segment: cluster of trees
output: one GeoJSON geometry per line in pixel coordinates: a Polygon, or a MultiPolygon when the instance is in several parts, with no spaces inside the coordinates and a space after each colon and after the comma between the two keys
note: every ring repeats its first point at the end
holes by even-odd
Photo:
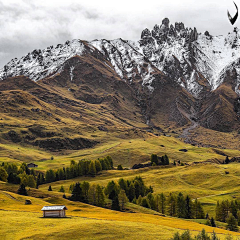
{"type": "MultiPolygon", "coordinates": [[[[113,169],[113,162],[112,157],[108,156],[106,157],[101,159],[95,160],[81,160],[77,163],[73,160],[71,160],[70,165],[69,167],[64,167],[60,169],[54,170],[51,169],[46,171],[45,180],[46,183],[54,182],[54,181],[70,179],[81,176],[85,176],[87,175],[94,176],[99,172],[103,170],[108,170],[113,169]]],[[[45,182],[43,182],[38,183],[41,184],[45,182]]],[[[42,180],[44,180],[43,177],[42,180]]]]}
{"type": "Polygon", "coordinates": [[[113,169],[113,161],[111,157],[107,156],[107,157],[100,159],[92,161],[88,160],[82,160],[77,163],[73,160],[70,162],[70,166],[65,168],[65,167],[55,170],[47,170],[45,174],[41,172],[35,172],[34,169],[29,169],[26,163],[22,163],[19,167],[16,163],[3,163],[0,167],[0,180],[15,184],[23,184],[29,187],[37,187],[42,184],[56,181],[60,180],[71,179],[79,176],[83,176],[87,175],[94,176],[99,172],[103,170],[108,170],[113,169]]]}
{"type": "Polygon", "coordinates": [[[101,207],[104,207],[105,205],[105,199],[103,191],[103,189],[99,184],[95,185],[97,184],[90,185],[89,182],[84,181],[83,183],[79,183],[73,184],[70,186],[72,193],[71,197],[69,199],[73,201],[78,201],[87,203],[101,207]]]}
{"type": "Polygon", "coordinates": [[[138,197],[140,196],[144,197],[145,196],[150,192],[152,193],[153,192],[153,188],[151,186],[147,187],[144,182],[142,178],[143,177],[138,176],[131,180],[126,180],[122,178],[117,182],[111,181],[108,183],[105,189],[105,193],[107,197],[108,196],[109,199],[112,199],[112,196],[114,190],[118,195],[122,189],[125,193],[127,197],[130,202],[136,202],[136,199],[140,198],[138,197]]]}
{"type": "Polygon", "coordinates": [[[26,188],[25,190],[25,185],[23,184],[22,183],[19,187],[19,189],[17,191],[18,194],[27,196],[28,194],[26,188]]]}
{"type": "Polygon", "coordinates": [[[181,192],[177,195],[175,195],[171,193],[170,194],[167,198],[163,193],[153,195],[152,193],[148,193],[147,196],[142,198],[141,196],[137,199],[136,203],[144,207],[150,208],[161,213],[180,218],[191,219],[195,218],[196,219],[201,219],[205,217],[205,215],[201,204],[197,199],[194,201],[187,195],[188,196],[184,196],[181,192]]]}
{"type": "Polygon", "coordinates": [[[152,166],[161,165],[169,165],[169,159],[167,155],[165,154],[164,156],[160,157],[159,158],[156,154],[152,154],[150,159],[151,161],[152,166]]]}
{"type": "Polygon", "coordinates": [[[141,177],[136,177],[132,180],[124,180],[122,177],[118,182],[110,181],[105,188],[101,187],[99,184],[95,185],[95,184],[91,185],[87,182],[72,184],[70,185],[69,190],[72,194],[70,200],[83,202],[91,204],[102,207],[105,206],[105,198],[111,199],[111,210],[124,210],[127,202],[129,201],[136,202],[136,199],[140,196],[145,197],[148,193],[152,193],[153,191],[152,187],[146,187],[141,177]]]}
{"type": "Polygon", "coordinates": [[[216,214],[216,219],[217,221],[226,222],[227,224],[227,228],[232,231],[238,231],[238,225],[240,225],[240,202],[236,200],[234,201],[223,200],[222,202],[217,201],[217,205],[215,210],[216,214]]]}
{"type": "Polygon", "coordinates": [[[70,185],[69,190],[72,194],[70,200],[83,202],[92,204],[98,206],[103,207],[105,204],[105,198],[111,199],[111,209],[116,210],[124,210],[127,202],[129,201],[147,208],[150,208],[159,212],[163,214],[167,214],[171,216],[182,218],[190,219],[194,218],[199,219],[205,218],[204,212],[200,202],[196,199],[194,202],[189,196],[185,196],[181,193],[177,194],[170,194],[167,198],[163,193],[159,194],[153,194],[153,189],[151,186],[147,187],[144,183],[143,179],[139,176],[131,180],[126,180],[122,178],[117,182],[112,181],[108,182],[107,186],[104,188],[99,185],[90,185],[88,182],[78,183],[70,185]]]}
{"type": "Polygon", "coordinates": [[[4,163],[4,161],[0,167],[0,180],[15,184],[24,184],[24,186],[33,187],[33,188],[36,187],[36,174],[33,168],[31,170],[28,168],[26,163],[22,163],[19,167],[17,164],[13,163],[4,163]]]}
{"type": "MultiPolygon", "coordinates": [[[[189,230],[184,231],[181,235],[179,232],[175,233],[171,239],[172,240],[220,240],[220,238],[218,238],[216,233],[213,230],[213,233],[209,235],[209,234],[206,233],[205,229],[202,229],[202,230],[199,234],[194,237],[191,235],[189,230]]],[[[231,240],[233,239],[232,236],[228,235],[225,239],[227,240],[231,240]]]]}

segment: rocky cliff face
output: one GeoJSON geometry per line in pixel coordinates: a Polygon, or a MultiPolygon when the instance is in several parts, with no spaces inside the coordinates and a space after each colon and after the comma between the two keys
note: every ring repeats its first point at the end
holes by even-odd
{"type": "MultiPolygon", "coordinates": [[[[226,36],[213,36],[208,32],[198,33],[196,28],[186,28],[182,22],[171,24],[168,18],[164,18],[160,25],[155,25],[152,30],[144,29],[141,34],[141,39],[136,42],[122,39],[110,40],[103,39],[90,41],[73,40],[56,46],[51,46],[43,50],[36,50],[19,59],[13,59],[0,70],[0,79],[22,75],[26,76],[35,81],[44,80],[51,85],[54,80],[58,85],[67,86],[66,81],[79,86],[89,79],[88,73],[94,79],[108,79],[100,88],[108,88],[111,83],[109,79],[125,82],[135,93],[135,100],[140,107],[146,123],[156,125],[160,122],[174,121],[181,125],[190,123],[193,117],[206,127],[229,131],[239,124],[239,119],[240,73],[240,57],[239,53],[240,43],[240,36],[237,28],[226,36]],[[225,128],[220,128],[217,122],[223,110],[220,111],[222,104],[229,107],[224,107],[228,122],[225,128]],[[222,100],[223,95],[227,103],[222,100]]],[[[103,100],[102,96],[93,95],[79,90],[79,93],[75,92],[76,98],[95,104],[100,104],[103,100]]],[[[224,123],[225,116],[222,120],[224,123]]]]}
{"type": "MultiPolygon", "coordinates": [[[[183,23],[170,24],[169,18],[165,18],[160,25],[155,25],[152,30],[146,29],[142,31],[140,40],[136,42],[119,39],[115,40],[95,40],[90,42],[78,40],[67,41],[65,44],[59,44],[55,47],[51,46],[43,50],[35,50],[20,59],[12,59],[0,72],[0,79],[21,75],[25,75],[36,81],[60,72],[66,60],[76,55],[83,56],[87,54],[97,55],[101,58],[103,62],[110,61],[112,66],[115,71],[122,79],[130,82],[134,80],[141,80],[143,85],[147,85],[150,91],[153,91],[152,83],[154,80],[153,74],[155,68],[161,71],[175,81],[189,92],[196,97],[204,90],[208,89],[215,90],[223,81],[223,76],[229,65],[230,65],[239,58],[240,36],[237,28],[226,36],[212,36],[207,30],[204,34],[198,33],[196,28],[186,28],[183,23]]],[[[235,87],[237,92],[239,87],[239,81],[237,81],[235,87]]]]}

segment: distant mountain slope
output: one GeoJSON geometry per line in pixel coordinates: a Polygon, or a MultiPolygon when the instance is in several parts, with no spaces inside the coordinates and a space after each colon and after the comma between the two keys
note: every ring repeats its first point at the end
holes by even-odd
{"type": "Polygon", "coordinates": [[[168,126],[175,128],[183,126],[202,126],[216,130],[223,131],[239,130],[239,117],[240,113],[239,98],[240,74],[239,60],[240,36],[237,28],[226,36],[213,36],[208,32],[198,33],[196,28],[186,28],[183,23],[170,24],[169,19],[164,18],[161,25],[155,25],[152,31],[147,29],[143,30],[140,40],[136,42],[121,39],[111,40],[106,39],[89,41],[74,40],[41,50],[35,50],[19,59],[12,59],[0,72],[0,91],[19,90],[24,91],[57,108],[72,111],[77,114],[79,106],[93,108],[100,114],[105,108],[119,121],[130,126],[135,126],[154,127],[158,129],[168,126]],[[28,82],[20,86],[17,81],[24,82],[24,78],[28,82]],[[21,77],[14,79],[13,77],[24,75],[30,79],[21,77]],[[34,80],[36,85],[28,79],[34,80]]]}

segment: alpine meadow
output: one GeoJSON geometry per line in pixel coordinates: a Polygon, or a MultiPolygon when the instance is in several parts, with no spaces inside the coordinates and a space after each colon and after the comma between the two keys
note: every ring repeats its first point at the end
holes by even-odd
{"type": "MultiPolygon", "coordinates": [[[[114,40],[96,39],[91,41],[76,39],[42,49],[36,49],[19,58],[14,58],[3,66],[0,70],[0,239],[114,239],[209,240],[240,239],[240,30],[233,25],[228,34],[215,36],[208,31],[201,32],[192,26],[187,26],[182,22],[172,23],[167,17],[150,29],[142,27],[137,41],[119,38],[114,40]]],[[[91,15],[88,19],[94,19],[98,15],[91,15]]]]}

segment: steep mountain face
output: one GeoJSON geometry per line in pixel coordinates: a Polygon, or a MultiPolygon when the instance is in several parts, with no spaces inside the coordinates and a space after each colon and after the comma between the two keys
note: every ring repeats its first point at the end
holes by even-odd
{"type": "Polygon", "coordinates": [[[134,122],[137,118],[138,123],[145,124],[159,128],[163,125],[183,126],[190,124],[197,127],[199,124],[205,127],[222,131],[231,131],[239,128],[240,102],[240,56],[238,52],[240,47],[240,36],[237,28],[226,36],[213,36],[208,32],[198,33],[196,28],[186,28],[183,23],[170,24],[169,19],[164,18],[161,25],[155,25],[152,31],[148,29],[143,30],[140,40],[136,42],[122,39],[110,40],[103,39],[90,41],[73,40],[56,46],[51,46],[43,50],[35,50],[20,59],[14,59],[4,66],[0,73],[0,78],[5,81],[1,85],[2,91],[8,83],[8,78],[23,75],[33,80],[45,88],[66,89],[74,100],[97,105],[107,104],[109,108],[119,118],[124,118],[134,122]]]}

